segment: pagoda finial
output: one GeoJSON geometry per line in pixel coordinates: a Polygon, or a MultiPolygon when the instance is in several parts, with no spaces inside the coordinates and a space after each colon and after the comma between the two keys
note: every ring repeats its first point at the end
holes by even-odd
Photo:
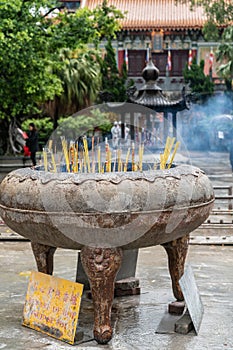
{"type": "Polygon", "coordinates": [[[146,66],[143,70],[142,72],[142,76],[146,82],[151,81],[156,81],[158,78],[159,74],[159,70],[154,64],[152,60],[152,56],[151,58],[150,56],[148,64],[146,66]]]}

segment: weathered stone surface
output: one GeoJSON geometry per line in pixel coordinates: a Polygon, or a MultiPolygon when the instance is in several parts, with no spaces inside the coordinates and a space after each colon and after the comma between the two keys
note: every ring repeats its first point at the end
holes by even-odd
{"type": "Polygon", "coordinates": [[[115,297],[119,297],[136,295],[140,295],[141,291],[140,287],[134,287],[136,288],[126,289],[125,290],[119,289],[115,289],[114,294],[115,297]]]}
{"type": "Polygon", "coordinates": [[[117,280],[115,283],[115,289],[126,290],[139,287],[139,279],[134,277],[129,277],[131,278],[126,278],[121,280],[117,280]]]}
{"type": "Polygon", "coordinates": [[[19,169],[7,175],[0,185],[0,214],[8,226],[18,233],[35,242],[50,246],[77,249],[95,244],[112,247],[120,246],[124,249],[134,249],[168,242],[183,236],[198,227],[208,216],[213,204],[214,196],[212,186],[206,175],[198,168],[186,165],[182,165],[168,170],[137,172],[94,174],[49,173],[27,169],[19,169]]]}
{"type": "MultiPolygon", "coordinates": [[[[114,293],[115,279],[122,260],[122,249],[133,249],[162,244],[167,252],[169,260],[169,269],[172,280],[173,293],[178,300],[183,300],[183,296],[179,286],[178,282],[183,273],[188,244],[188,234],[206,220],[213,205],[214,195],[212,186],[208,178],[200,169],[191,166],[183,165],[167,170],[136,172],[94,174],[47,173],[28,169],[21,169],[8,174],[0,186],[0,214],[7,225],[15,231],[29,239],[33,242],[33,249],[39,269],[47,273],[52,273],[52,258],[56,247],[75,249],[81,249],[81,260],[90,283],[94,306],[94,336],[98,343],[103,344],[107,343],[112,337],[111,310],[114,293]]],[[[127,289],[117,289],[120,294],[132,292],[136,294],[140,291],[139,287],[132,286],[127,289]]]]}

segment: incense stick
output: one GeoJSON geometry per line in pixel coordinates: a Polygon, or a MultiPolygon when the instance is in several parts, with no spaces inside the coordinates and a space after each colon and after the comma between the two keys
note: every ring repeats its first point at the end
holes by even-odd
{"type": "Polygon", "coordinates": [[[102,147],[98,146],[98,172],[101,173],[101,148],[102,147]]]}
{"type": "Polygon", "coordinates": [[[47,153],[45,149],[43,147],[43,152],[44,166],[44,170],[47,171],[48,171],[48,166],[47,157],[47,153]]]}
{"type": "MultiPolygon", "coordinates": [[[[69,148],[68,143],[65,137],[61,137],[62,153],[59,152],[56,156],[57,164],[61,163],[62,159],[59,155],[63,155],[65,162],[67,172],[82,173],[92,173],[96,172],[101,173],[106,172],[127,171],[130,157],[131,147],[127,149],[126,157],[124,162],[122,162],[122,149],[113,150],[113,160],[110,146],[106,137],[105,142],[105,161],[103,165],[101,162],[101,146],[97,144],[97,152],[95,151],[94,136],[92,138],[91,161],[89,157],[88,143],[86,135],[83,139],[83,148],[79,153],[78,144],[71,141],[69,141],[69,148]]],[[[160,169],[170,169],[174,160],[177,151],[180,144],[180,142],[175,142],[175,138],[168,137],[165,145],[164,152],[160,154],[160,169]],[[174,150],[172,151],[174,144],[175,144],[174,150]]],[[[47,149],[43,148],[43,158],[45,171],[57,172],[57,165],[55,160],[55,156],[52,150],[52,145],[56,150],[56,146],[50,139],[47,149]],[[49,152],[49,163],[49,167],[48,164],[48,150],[49,152]]],[[[138,145],[138,159],[135,163],[136,152],[135,143],[132,141],[132,152],[131,156],[132,166],[132,171],[143,171],[144,143],[138,145]]],[[[156,160],[153,167],[150,168],[156,170],[158,163],[156,160]]]]}
{"type": "Polygon", "coordinates": [[[124,166],[124,172],[128,171],[127,170],[129,157],[130,155],[130,148],[128,148],[128,151],[126,156],[126,160],[124,166]]]}
{"type": "Polygon", "coordinates": [[[168,168],[169,170],[173,162],[175,155],[180,144],[180,142],[177,142],[174,149],[170,162],[168,166],[168,168]]]}
{"type": "Polygon", "coordinates": [[[88,173],[92,172],[89,170],[91,170],[90,165],[90,160],[88,150],[87,138],[85,137],[83,138],[84,150],[84,154],[87,167],[88,173]]]}
{"type": "Polygon", "coordinates": [[[133,141],[132,146],[132,171],[135,171],[135,145],[133,141]]]}
{"type": "Polygon", "coordinates": [[[67,148],[67,144],[65,138],[62,137],[61,140],[62,144],[63,152],[65,159],[67,171],[70,172],[70,165],[68,152],[67,148]]]}

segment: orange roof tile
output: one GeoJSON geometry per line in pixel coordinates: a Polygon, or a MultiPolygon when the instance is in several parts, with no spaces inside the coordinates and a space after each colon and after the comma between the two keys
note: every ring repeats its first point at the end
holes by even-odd
{"type": "MultiPolygon", "coordinates": [[[[124,13],[127,12],[125,17],[122,21],[122,25],[123,29],[135,30],[154,29],[169,29],[198,28],[202,28],[207,19],[203,9],[201,7],[197,7],[192,11],[190,10],[188,0],[186,4],[180,3],[175,0],[108,0],[108,5],[113,5],[124,13]]],[[[101,5],[102,0],[83,0],[83,5],[91,9],[95,8],[97,5],[101,5]]]]}

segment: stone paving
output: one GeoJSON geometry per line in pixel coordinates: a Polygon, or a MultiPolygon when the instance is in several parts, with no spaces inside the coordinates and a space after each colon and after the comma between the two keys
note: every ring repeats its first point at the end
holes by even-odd
{"type": "MultiPolygon", "coordinates": [[[[233,247],[230,242],[227,246],[220,242],[216,245],[210,244],[191,245],[187,261],[192,267],[204,306],[204,316],[198,336],[192,332],[187,335],[175,334],[155,334],[156,330],[167,309],[168,303],[174,300],[171,287],[171,283],[167,267],[167,259],[164,249],[158,246],[140,250],[136,276],[140,279],[141,295],[128,297],[115,298],[112,313],[112,319],[114,330],[114,336],[111,342],[105,346],[99,346],[92,338],[93,314],[92,301],[83,296],[79,320],[79,328],[84,331],[84,342],[73,347],[30,329],[21,326],[23,308],[28,282],[28,271],[36,269],[34,260],[29,243],[24,241],[14,242],[15,234],[0,221],[0,234],[5,240],[0,240],[0,260],[1,272],[0,295],[0,349],[19,350],[32,350],[36,349],[55,350],[66,350],[74,348],[85,350],[93,349],[120,350],[145,350],[149,349],[170,350],[220,350],[224,349],[233,350],[233,302],[233,276],[232,272],[233,260],[233,247]]],[[[232,184],[232,175],[230,167],[226,160],[227,154],[204,154],[200,153],[193,154],[193,164],[203,168],[210,177],[215,185],[219,185],[223,183],[232,184]]],[[[77,259],[77,252],[69,250],[58,249],[55,255],[55,275],[75,282],[77,259]]],[[[231,227],[226,230],[226,235],[233,235],[233,231],[231,227]]]]}
{"type": "MultiPolygon", "coordinates": [[[[174,300],[171,289],[171,284],[167,268],[167,260],[165,252],[162,247],[158,246],[140,250],[137,268],[137,276],[140,280],[141,290],[141,296],[115,298],[113,309],[114,336],[109,345],[99,346],[92,338],[93,309],[91,300],[83,298],[79,321],[79,325],[84,332],[86,343],[76,345],[72,348],[87,350],[91,349],[136,350],[158,349],[163,350],[198,350],[207,349],[212,350],[233,349],[233,329],[232,324],[233,316],[233,276],[232,272],[233,258],[233,246],[200,246],[194,245],[190,247],[187,261],[192,267],[204,306],[204,315],[198,337],[192,332],[187,335],[175,334],[156,334],[155,332],[159,323],[167,309],[168,303],[174,300]]],[[[36,349],[55,350],[71,349],[71,346],[30,329],[21,326],[23,308],[28,282],[27,271],[36,269],[29,242],[0,242],[0,251],[1,280],[0,289],[0,349],[19,350],[32,350],[36,349]]],[[[58,249],[55,255],[55,276],[75,281],[76,272],[77,252],[73,251],[58,249]]]]}

